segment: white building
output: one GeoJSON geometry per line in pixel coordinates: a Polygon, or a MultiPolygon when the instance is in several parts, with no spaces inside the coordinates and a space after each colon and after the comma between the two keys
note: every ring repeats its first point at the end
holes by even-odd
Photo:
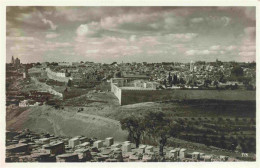
{"type": "Polygon", "coordinates": [[[24,100],[20,102],[19,103],[19,107],[28,107],[29,105],[29,104],[28,100],[24,100]]]}

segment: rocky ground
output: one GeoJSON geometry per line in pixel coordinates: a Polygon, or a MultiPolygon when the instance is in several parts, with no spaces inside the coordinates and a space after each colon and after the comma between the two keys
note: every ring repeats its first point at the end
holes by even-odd
{"type": "Polygon", "coordinates": [[[7,130],[21,130],[25,128],[28,128],[36,132],[46,132],[54,134],[58,136],[66,136],[87,135],[92,137],[103,138],[111,136],[115,137],[116,140],[126,140],[127,132],[121,130],[120,126],[119,121],[95,115],[83,113],[77,113],[77,108],[72,108],[56,109],[50,106],[42,105],[44,106],[30,107],[22,109],[7,109],[7,123],[6,121],[7,130]]]}

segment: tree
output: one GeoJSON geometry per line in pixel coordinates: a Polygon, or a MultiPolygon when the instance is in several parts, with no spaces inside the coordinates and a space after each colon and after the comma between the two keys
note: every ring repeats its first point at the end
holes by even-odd
{"type": "Polygon", "coordinates": [[[218,78],[219,82],[224,83],[228,82],[227,81],[224,76],[223,73],[221,73],[219,79],[218,78]]]}
{"type": "Polygon", "coordinates": [[[115,72],[114,77],[117,78],[121,78],[122,77],[122,73],[119,71],[117,72],[115,72]]]}
{"type": "Polygon", "coordinates": [[[129,134],[129,138],[130,140],[134,140],[135,144],[136,144],[136,148],[138,148],[139,147],[141,135],[144,133],[145,128],[143,123],[144,123],[142,118],[137,118],[132,116],[130,117],[125,118],[120,121],[122,130],[127,130],[129,134]]]}
{"type": "Polygon", "coordinates": [[[238,85],[239,84],[235,83],[234,89],[238,89],[238,85]]]}
{"type": "Polygon", "coordinates": [[[167,88],[166,79],[164,79],[163,84],[165,87],[166,88],[167,88]]]}
{"type": "Polygon", "coordinates": [[[231,71],[231,75],[237,76],[235,77],[243,76],[243,68],[242,70],[241,66],[235,66],[231,71]]]}
{"type": "Polygon", "coordinates": [[[243,70],[241,66],[234,66],[232,70],[231,71],[230,79],[228,80],[234,81],[238,81],[242,82],[243,80],[244,74],[243,70]]]}
{"type": "Polygon", "coordinates": [[[170,76],[170,72],[169,71],[168,79],[169,85],[172,86],[172,81],[173,79],[171,75],[170,76]]]}
{"type": "Polygon", "coordinates": [[[149,112],[145,117],[145,126],[149,135],[157,140],[159,144],[159,152],[160,156],[163,156],[163,149],[166,144],[168,139],[173,136],[177,136],[176,135],[178,131],[179,130],[176,122],[171,122],[171,120],[166,117],[164,113],[160,112],[159,113],[149,112]]]}
{"type": "Polygon", "coordinates": [[[72,82],[69,78],[67,85],[69,87],[73,86],[72,85],[72,82]]]}
{"type": "Polygon", "coordinates": [[[215,80],[213,84],[216,88],[217,90],[218,88],[218,83],[219,85],[218,81],[215,80]]]}
{"type": "Polygon", "coordinates": [[[184,79],[182,78],[180,78],[180,84],[185,84],[186,83],[184,79]]]}
{"type": "Polygon", "coordinates": [[[212,81],[208,79],[207,79],[205,80],[204,81],[204,86],[207,87],[211,84],[212,81]]]}
{"type": "Polygon", "coordinates": [[[178,79],[176,74],[174,74],[173,78],[173,82],[171,82],[175,85],[178,84],[178,79]]]}

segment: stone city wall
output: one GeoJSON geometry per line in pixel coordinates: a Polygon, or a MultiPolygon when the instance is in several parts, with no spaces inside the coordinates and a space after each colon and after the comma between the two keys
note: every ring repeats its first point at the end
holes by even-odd
{"type": "Polygon", "coordinates": [[[119,103],[122,105],[132,104],[144,102],[164,101],[173,100],[195,100],[197,99],[226,100],[251,101],[255,101],[256,99],[256,91],[236,90],[183,90],[127,90],[118,88],[121,91],[116,93],[116,97],[119,99],[119,103]]]}
{"type": "Polygon", "coordinates": [[[58,81],[63,82],[68,82],[70,78],[68,77],[66,77],[65,73],[57,72],[53,72],[50,68],[46,68],[46,70],[48,78],[58,81]]]}
{"type": "Polygon", "coordinates": [[[116,84],[112,83],[111,84],[111,93],[112,91],[117,98],[118,98],[119,102],[120,106],[121,104],[121,89],[119,87],[118,88],[116,84]]]}
{"type": "Polygon", "coordinates": [[[33,77],[30,78],[36,83],[34,84],[36,84],[42,87],[40,88],[44,91],[50,92],[49,93],[60,97],[63,98],[63,94],[53,89],[52,88],[52,87],[44,83],[39,82],[37,78],[33,77]]]}

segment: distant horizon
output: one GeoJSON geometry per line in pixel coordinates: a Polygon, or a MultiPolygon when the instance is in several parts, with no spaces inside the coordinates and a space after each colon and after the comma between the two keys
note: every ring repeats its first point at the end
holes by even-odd
{"type": "MultiPolygon", "coordinates": [[[[21,60],[21,64],[25,64],[42,63],[48,63],[46,62],[51,63],[76,63],[85,62],[83,63],[89,62],[105,64],[111,64],[115,62],[118,64],[125,63],[143,63],[145,62],[149,64],[158,63],[180,63],[187,64],[191,62],[192,61],[194,63],[199,62],[203,62],[207,63],[216,62],[217,60],[217,59],[213,61],[207,61],[199,60],[195,61],[191,60],[188,62],[183,62],[171,61],[153,62],[149,62],[145,61],[141,62],[134,61],[130,62],[124,62],[112,61],[108,63],[107,61],[106,63],[104,62],[85,61],[82,61],[84,60],[78,61],[70,61],[72,62],[66,61],[51,61],[37,62],[33,62],[23,63],[21,59],[20,62],[21,60]]],[[[225,61],[219,60],[217,61],[224,62],[228,62],[245,63],[257,63],[254,61],[250,61],[246,62],[238,61],[230,60],[232,61],[225,61]]],[[[10,64],[12,62],[10,61],[11,62],[6,62],[6,64],[10,64]]],[[[13,58],[16,59],[16,57],[13,58]]]]}
{"type": "Polygon", "coordinates": [[[256,61],[256,11],[255,7],[152,7],[65,7],[59,6],[55,7],[33,6],[7,6],[6,11],[6,58],[7,62],[11,60],[12,55],[20,58],[22,62],[26,63],[33,62],[57,62],[61,60],[68,62],[74,62],[85,61],[105,63],[120,62],[188,62],[191,60],[211,62],[218,59],[224,62],[232,61],[241,62],[249,62],[256,61]]]}

